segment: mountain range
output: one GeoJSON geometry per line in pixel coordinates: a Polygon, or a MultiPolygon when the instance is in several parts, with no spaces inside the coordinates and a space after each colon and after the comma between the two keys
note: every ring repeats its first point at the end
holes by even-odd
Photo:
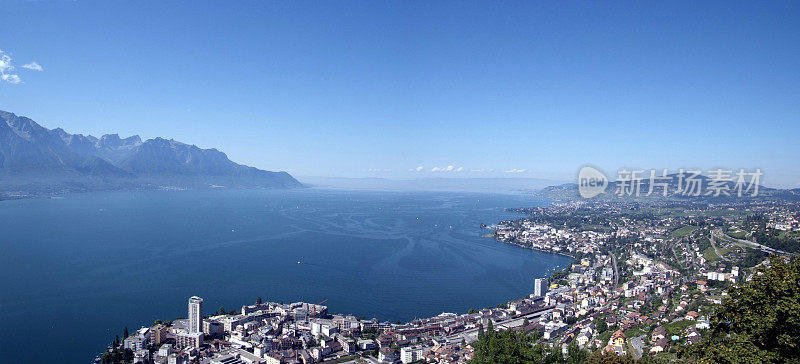
{"type": "MultiPolygon", "coordinates": [[[[666,181],[667,196],[663,195],[663,185],[655,184],[651,194],[647,195],[650,190],[650,181],[647,176],[638,182],[640,194],[619,194],[620,188],[631,188],[632,182],[609,181],[604,193],[591,198],[603,201],[617,200],[630,201],[686,200],[708,202],[715,202],[732,201],[737,199],[760,200],[770,200],[779,199],[800,200],[800,189],[780,189],[767,187],[759,184],[757,196],[752,196],[753,189],[745,190],[742,197],[738,197],[736,185],[734,181],[721,182],[722,188],[728,191],[728,195],[722,194],[718,196],[706,195],[712,179],[705,175],[695,176],[700,185],[699,195],[686,195],[677,192],[687,188],[687,182],[679,183],[680,179],[678,174],[669,174],[666,181]]],[[[535,192],[533,196],[560,201],[570,201],[585,200],[580,196],[578,183],[568,183],[546,187],[535,192]]],[[[749,180],[742,187],[743,191],[748,187],[749,180]]]]}
{"type": "Polygon", "coordinates": [[[0,193],[7,196],[112,189],[201,188],[221,187],[232,188],[298,188],[304,186],[286,172],[273,172],[238,164],[228,159],[227,155],[215,149],[204,149],[170,139],[156,138],[143,141],[137,136],[121,138],[116,134],[107,134],[98,138],[90,135],[70,134],[60,128],[52,129],[45,128],[28,118],[0,110],[0,193]]]}

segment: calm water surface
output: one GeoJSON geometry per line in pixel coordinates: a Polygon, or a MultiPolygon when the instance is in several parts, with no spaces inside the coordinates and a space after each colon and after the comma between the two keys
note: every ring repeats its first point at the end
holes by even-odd
{"type": "Polygon", "coordinates": [[[571,261],[565,257],[527,250],[480,237],[488,232],[478,226],[518,216],[501,210],[506,207],[539,205],[543,202],[526,196],[433,192],[334,191],[312,189],[297,191],[254,191],[238,190],[118,192],[75,194],[59,199],[0,201],[0,323],[0,362],[89,362],[126,324],[131,331],[158,318],[171,319],[186,315],[186,299],[193,294],[204,298],[207,312],[221,307],[235,309],[260,297],[272,301],[326,302],[331,312],[401,321],[490,306],[531,293],[533,279],[571,261]]]}

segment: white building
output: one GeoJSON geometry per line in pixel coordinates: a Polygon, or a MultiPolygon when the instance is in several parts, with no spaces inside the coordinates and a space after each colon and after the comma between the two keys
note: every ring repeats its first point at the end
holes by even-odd
{"type": "Polygon", "coordinates": [[[547,291],[547,279],[541,278],[538,278],[534,279],[534,295],[540,297],[544,297],[547,291]]]}
{"type": "Polygon", "coordinates": [[[140,329],[132,336],[125,338],[123,342],[123,346],[125,349],[129,349],[135,352],[144,349],[146,349],[149,344],[150,338],[150,328],[144,327],[140,329]]]}
{"type": "Polygon", "coordinates": [[[581,333],[577,336],[576,341],[577,345],[581,348],[586,348],[587,344],[591,341],[591,337],[589,333],[585,332],[579,332],[581,333]]]}
{"type": "Polygon", "coordinates": [[[601,272],[601,279],[604,281],[610,281],[614,279],[614,272],[613,268],[609,267],[604,267],[602,271],[601,272]]]}
{"type": "Polygon", "coordinates": [[[135,352],[135,351],[144,349],[147,345],[147,337],[137,335],[135,336],[130,336],[123,340],[123,346],[125,349],[129,349],[135,352]]]}
{"type": "Polygon", "coordinates": [[[189,325],[188,329],[189,333],[198,333],[202,332],[203,304],[203,299],[196,296],[192,296],[188,302],[188,313],[189,325]]]}
{"type": "Polygon", "coordinates": [[[421,360],[423,352],[422,348],[417,346],[407,347],[401,348],[400,355],[402,364],[406,364],[421,360]]]}
{"type": "Polygon", "coordinates": [[[204,336],[202,332],[187,333],[183,331],[177,333],[175,337],[176,343],[176,347],[180,349],[193,348],[199,348],[203,344],[204,336]]]}
{"type": "Polygon", "coordinates": [[[157,353],[158,356],[163,357],[168,357],[173,351],[173,345],[171,344],[163,344],[159,349],[157,353]]]}
{"type": "Polygon", "coordinates": [[[149,360],[150,354],[148,350],[146,349],[141,349],[134,352],[134,357],[133,362],[134,364],[141,363],[147,363],[149,360]]]}

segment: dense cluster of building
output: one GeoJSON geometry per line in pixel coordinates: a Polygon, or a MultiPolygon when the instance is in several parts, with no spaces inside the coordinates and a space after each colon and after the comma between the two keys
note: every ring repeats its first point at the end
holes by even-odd
{"type": "MultiPolygon", "coordinates": [[[[489,324],[496,330],[520,330],[530,333],[537,332],[542,343],[567,351],[568,345],[622,355],[663,355],[676,346],[696,343],[709,327],[708,316],[713,305],[721,302],[729,285],[743,280],[751,267],[740,268],[731,259],[710,254],[718,250],[712,234],[720,229],[740,223],[742,218],[721,217],[706,212],[726,206],[686,209],[680,214],[633,216],[625,213],[626,207],[607,203],[588,204],[555,204],[549,209],[532,213],[532,218],[503,222],[493,228],[497,240],[529,248],[568,255],[576,259],[570,266],[547,277],[532,277],[531,296],[489,308],[462,314],[443,314],[402,324],[361,319],[350,315],[331,314],[325,305],[299,302],[286,304],[267,302],[243,306],[238,313],[203,316],[203,300],[198,297],[188,298],[188,318],[142,328],[123,340],[120,346],[133,352],[135,362],[147,363],[264,364],[323,362],[333,360],[338,362],[407,363],[422,361],[433,363],[461,363],[470,360],[474,354],[472,344],[489,324]],[[582,216],[578,224],[563,221],[564,216],[582,216]]],[[[796,214],[786,217],[772,213],[769,218],[773,228],[797,229],[796,214]]]]}
{"type": "MultiPolygon", "coordinates": [[[[798,205],[790,202],[774,203],[761,202],[707,205],[679,204],[668,202],[643,206],[600,201],[592,203],[575,202],[519,211],[531,214],[530,218],[502,222],[495,227],[497,240],[528,248],[568,255],[577,259],[567,270],[555,273],[542,304],[555,307],[552,313],[541,317],[535,329],[542,331],[544,343],[563,346],[565,354],[568,343],[582,348],[638,357],[646,354],[657,355],[677,346],[696,343],[709,327],[709,317],[714,305],[722,302],[730,285],[741,282],[754,266],[768,264],[766,254],[745,269],[737,265],[748,249],[771,253],[782,252],[728,236],[726,232],[739,232],[747,215],[763,214],[768,221],[767,228],[785,231],[798,231],[798,205]],[[645,208],[655,211],[675,211],[671,213],[639,213],[645,208]]],[[[535,290],[539,292],[540,283],[537,279],[535,290]]],[[[743,231],[748,235],[755,231],[743,231]]]]}

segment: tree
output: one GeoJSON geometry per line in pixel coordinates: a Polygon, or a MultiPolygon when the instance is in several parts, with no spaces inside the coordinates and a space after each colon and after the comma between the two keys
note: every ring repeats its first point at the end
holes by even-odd
{"type": "Polygon", "coordinates": [[[261,303],[262,305],[262,297],[258,296],[256,300],[256,304],[260,305],[261,303]]]}
{"type": "Polygon", "coordinates": [[[123,362],[128,363],[132,363],[134,358],[134,354],[132,350],[130,349],[124,349],[123,352],[123,362]]]}
{"type": "Polygon", "coordinates": [[[695,358],[700,362],[797,362],[800,349],[800,258],[789,264],[781,258],[773,256],[770,263],[771,268],[759,268],[751,281],[731,288],[727,299],[717,308],[712,316],[711,334],[698,344],[686,349],[681,355],[691,358],[695,358]]]}
{"type": "Polygon", "coordinates": [[[625,356],[620,356],[613,352],[607,353],[603,352],[603,350],[599,350],[589,356],[586,362],[592,364],[632,364],[635,362],[629,354],[625,356]]]}
{"type": "Polygon", "coordinates": [[[123,330],[123,339],[125,339],[129,337],[129,334],[127,326],[125,326],[123,330]]]}
{"type": "Polygon", "coordinates": [[[588,357],[588,353],[584,350],[580,349],[573,341],[568,347],[567,359],[567,363],[572,364],[586,363],[588,357]]]}
{"type": "Polygon", "coordinates": [[[131,349],[119,349],[115,348],[104,353],[101,358],[101,364],[125,364],[133,362],[134,354],[131,349]]]}
{"type": "Polygon", "coordinates": [[[523,331],[510,329],[498,332],[491,330],[487,330],[478,341],[473,344],[475,350],[475,354],[471,362],[476,364],[503,363],[511,364],[534,363],[556,363],[563,364],[564,360],[561,354],[560,347],[552,349],[543,345],[532,345],[537,340],[534,336],[526,334],[523,331]]]}
{"type": "Polygon", "coordinates": [[[656,357],[649,355],[646,350],[638,361],[635,362],[638,364],[667,364],[672,362],[670,360],[666,358],[656,357]]]}
{"type": "Polygon", "coordinates": [[[597,320],[596,326],[596,330],[598,334],[604,332],[608,330],[608,326],[604,316],[602,317],[597,320]]]}

